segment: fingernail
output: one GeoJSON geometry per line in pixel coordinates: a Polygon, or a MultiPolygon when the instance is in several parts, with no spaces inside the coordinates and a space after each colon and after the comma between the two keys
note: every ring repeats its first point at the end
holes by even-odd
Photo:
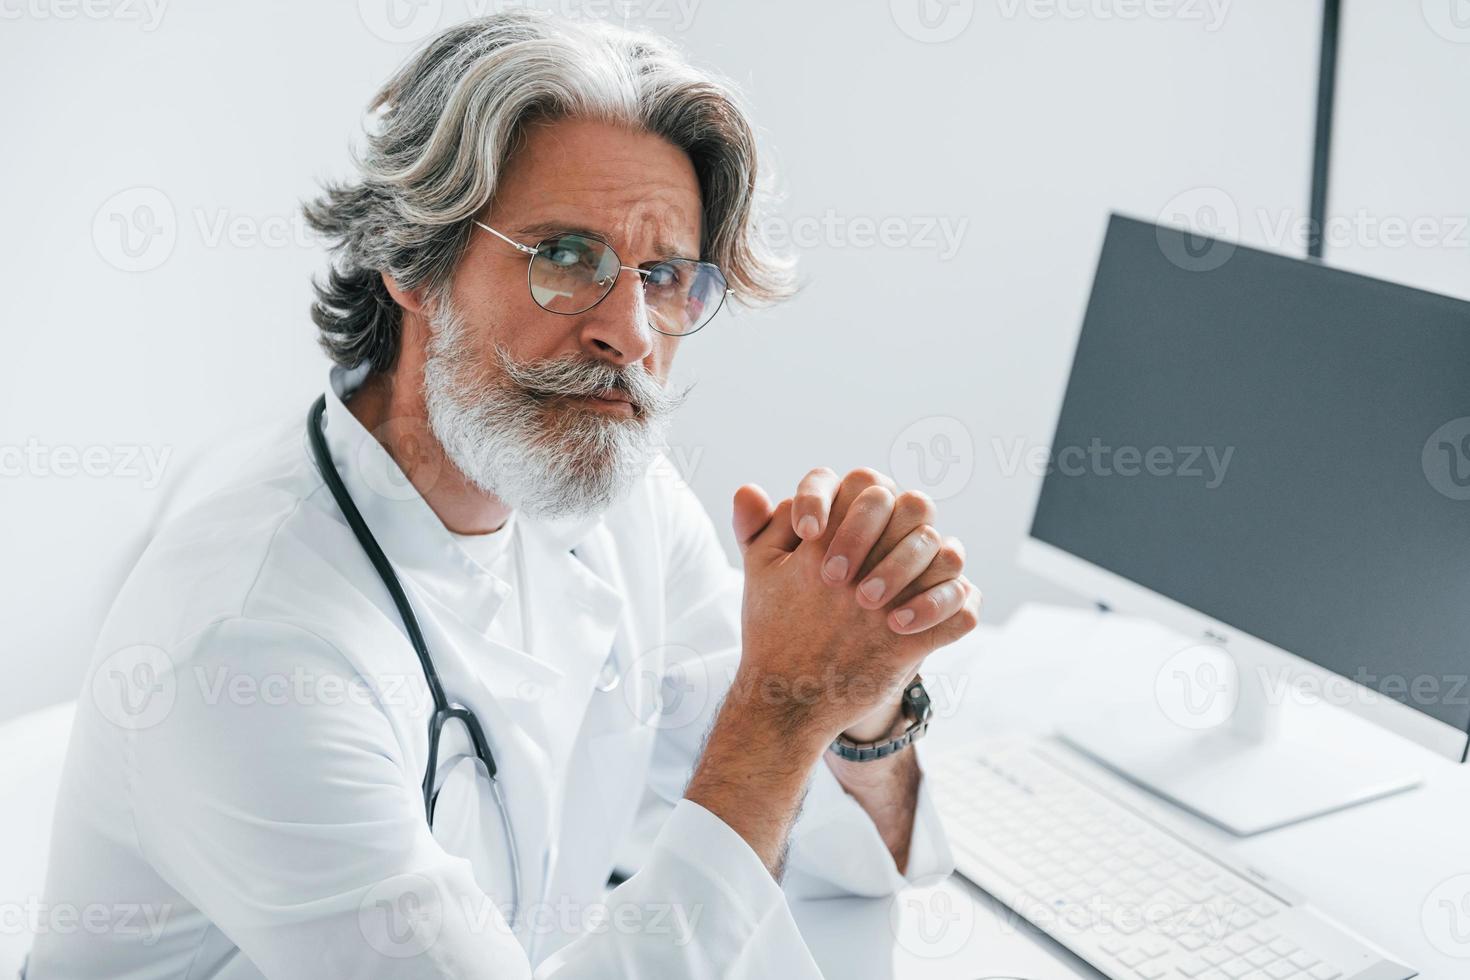
{"type": "Polygon", "coordinates": [[[896,622],[900,628],[906,628],[915,618],[915,612],[910,609],[901,609],[895,612],[894,617],[896,622]]]}
{"type": "Polygon", "coordinates": [[[828,558],[823,567],[823,575],[831,581],[841,581],[845,578],[849,565],[848,559],[844,556],[839,555],[828,558]]]}
{"type": "Polygon", "coordinates": [[[870,601],[875,602],[880,601],[885,591],[885,584],[881,579],[871,578],[860,587],[860,591],[863,596],[870,601]]]}
{"type": "Polygon", "coordinates": [[[805,540],[816,536],[819,532],[819,526],[815,517],[808,515],[800,519],[797,526],[797,530],[798,536],[805,540]]]}

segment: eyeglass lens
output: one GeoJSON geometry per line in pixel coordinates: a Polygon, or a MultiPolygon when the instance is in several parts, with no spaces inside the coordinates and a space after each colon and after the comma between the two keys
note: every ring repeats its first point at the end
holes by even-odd
{"type": "MultiPolygon", "coordinates": [[[[530,263],[529,282],[534,301],[542,308],[554,313],[577,314],[592,308],[610,292],[621,270],[620,259],[608,243],[580,235],[566,234],[547,239],[540,244],[530,263]]],[[[722,305],[727,283],[716,265],[695,260],[676,258],[646,266],[642,278],[645,298],[654,329],[670,335],[690,334],[708,322],[722,305]]]]}

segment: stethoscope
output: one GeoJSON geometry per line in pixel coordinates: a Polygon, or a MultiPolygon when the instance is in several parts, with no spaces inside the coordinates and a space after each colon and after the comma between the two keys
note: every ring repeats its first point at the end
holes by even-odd
{"type": "MultiPolygon", "coordinates": [[[[357,539],[391,596],[419,661],[435,707],[429,726],[428,763],[422,786],[426,817],[432,832],[437,795],[434,786],[437,773],[439,744],[443,726],[451,719],[460,720],[467,731],[478,763],[484,767],[504,827],[512,879],[511,929],[515,930],[520,910],[522,880],[514,828],[497,777],[497,765],[479,721],[469,707],[448,701],[424,640],[420,626],[397,576],[344,485],[328,451],[321,422],[327,402],[324,394],[318,398],[309,411],[307,429],[313,455],[324,480],[357,539]]],[[[523,606],[522,629],[527,631],[530,625],[523,606]]],[[[520,589],[525,595],[526,581],[522,571],[520,589]]]]}

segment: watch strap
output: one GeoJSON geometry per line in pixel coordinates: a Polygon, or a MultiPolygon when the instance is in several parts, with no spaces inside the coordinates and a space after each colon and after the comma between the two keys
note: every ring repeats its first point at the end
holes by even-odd
{"type": "Polygon", "coordinates": [[[911,721],[904,731],[892,738],[874,743],[856,743],[840,735],[829,745],[829,750],[839,757],[849,761],[866,762],[884,758],[902,751],[926,733],[932,714],[932,705],[920,678],[916,677],[905,690],[901,704],[902,715],[911,721]]]}

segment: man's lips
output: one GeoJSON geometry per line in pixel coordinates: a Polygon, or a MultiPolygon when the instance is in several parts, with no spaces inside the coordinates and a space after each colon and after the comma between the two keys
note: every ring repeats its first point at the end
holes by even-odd
{"type": "Polygon", "coordinates": [[[615,401],[622,402],[632,405],[634,404],[630,396],[625,392],[619,389],[609,389],[591,397],[604,401],[615,401]]]}
{"type": "Polygon", "coordinates": [[[626,392],[619,389],[610,389],[591,395],[575,396],[575,400],[591,407],[595,410],[631,416],[639,413],[639,407],[626,392]]]}

